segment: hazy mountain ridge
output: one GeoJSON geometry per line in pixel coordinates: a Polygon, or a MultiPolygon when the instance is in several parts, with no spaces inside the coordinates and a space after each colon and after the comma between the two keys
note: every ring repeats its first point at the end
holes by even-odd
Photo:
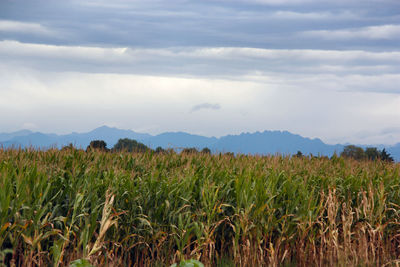
{"type": "Polygon", "coordinates": [[[10,133],[0,133],[0,142],[8,141],[9,140],[15,137],[21,136],[25,136],[33,133],[32,131],[28,130],[21,130],[19,131],[18,131],[10,133]]]}
{"type": "Polygon", "coordinates": [[[265,132],[247,133],[243,133],[239,135],[230,135],[221,137],[216,145],[217,148],[228,148],[231,152],[247,154],[249,153],[254,154],[272,154],[276,153],[287,154],[294,154],[298,151],[301,151],[306,154],[312,153],[314,155],[332,155],[335,151],[339,153],[343,150],[343,145],[331,145],[325,144],[319,139],[313,139],[302,137],[302,136],[285,131],[263,131],[265,132]]]}
{"type": "Polygon", "coordinates": [[[174,148],[195,147],[201,149],[205,147],[212,147],[216,142],[217,144],[218,139],[214,137],[206,137],[198,135],[189,134],[184,132],[168,132],[153,136],[150,137],[141,141],[150,147],[153,148],[160,146],[164,148],[174,148]]]}
{"type": "MultiPolygon", "coordinates": [[[[199,149],[206,147],[210,148],[214,152],[230,152],[248,154],[273,154],[277,153],[286,154],[294,154],[300,151],[304,154],[323,155],[331,156],[334,152],[339,153],[343,150],[344,145],[339,144],[335,145],[326,144],[317,138],[312,139],[285,131],[269,131],[250,133],[244,133],[237,135],[227,135],[219,138],[213,137],[208,137],[181,132],[168,132],[153,136],[153,135],[104,126],[85,133],[73,133],[64,135],[48,134],[26,130],[22,130],[14,133],[0,133],[0,145],[4,147],[33,147],[45,149],[51,147],[56,147],[60,148],[71,143],[77,147],[84,148],[93,140],[104,140],[110,148],[114,146],[120,138],[127,138],[134,139],[143,143],[154,149],[159,146],[166,148],[172,148],[195,147],[199,149]]],[[[400,161],[400,143],[392,146],[377,146],[380,148],[386,147],[386,150],[394,157],[396,161],[400,161]]],[[[363,145],[364,148],[369,145],[363,145]]]]}
{"type": "Polygon", "coordinates": [[[388,147],[387,150],[393,157],[397,162],[400,162],[400,143],[397,143],[396,145],[388,147]]]}
{"type": "Polygon", "coordinates": [[[105,126],[103,126],[86,133],[73,133],[64,135],[48,134],[37,132],[21,136],[16,136],[12,133],[8,134],[14,137],[9,140],[0,142],[3,146],[8,147],[12,146],[19,147],[27,147],[31,146],[41,148],[57,147],[60,148],[71,143],[80,148],[86,148],[92,140],[103,140],[111,147],[121,138],[128,138],[138,140],[144,140],[152,136],[148,134],[137,133],[129,130],[123,130],[105,126]]]}

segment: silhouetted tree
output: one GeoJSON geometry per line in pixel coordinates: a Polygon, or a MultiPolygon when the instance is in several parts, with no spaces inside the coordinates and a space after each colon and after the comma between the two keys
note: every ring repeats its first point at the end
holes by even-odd
{"type": "Polygon", "coordinates": [[[393,162],[394,160],[392,156],[388,153],[386,152],[385,147],[380,153],[380,159],[383,161],[393,162]]]}
{"type": "Polygon", "coordinates": [[[94,150],[109,151],[109,150],[105,141],[101,140],[92,140],[86,150],[87,151],[94,150]]]}
{"type": "Polygon", "coordinates": [[[348,145],[346,146],[345,146],[343,151],[341,154],[342,157],[351,158],[358,160],[366,159],[365,158],[365,153],[363,149],[363,148],[353,145],[348,145]]]}
{"type": "Polygon", "coordinates": [[[123,138],[125,139],[119,139],[117,143],[114,145],[113,150],[119,152],[119,151],[134,152],[144,152],[152,150],[142,143],[138,142],[135,140],[127,138],[123,138]]]}
{"type": "Polygon", "coordinates": [[[365,157],[370,160],[375,160],[380,158],[381,154],[377,148],[375,147],[367,147],[365,150],[365,157]]]}

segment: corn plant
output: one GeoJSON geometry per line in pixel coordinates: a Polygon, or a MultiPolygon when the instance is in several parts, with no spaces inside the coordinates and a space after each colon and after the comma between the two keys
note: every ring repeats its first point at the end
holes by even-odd
{"type": "Polygon", "coordinates": [[[277,266],[284,265],[348,266],[397,265],[400,259],[400,164],[377,161],[358,161],[335,157],[331,159],[310,157],[227,155],[159,153],[113,153],[102,151],[83,151],[71,148],[66,150],[0,149],[0,265],[13,266],[114,266],[169,266],[174,263],[184,263],[188,258],[208,266],[219,266],[225,263],[234,266],[277,266]]]}

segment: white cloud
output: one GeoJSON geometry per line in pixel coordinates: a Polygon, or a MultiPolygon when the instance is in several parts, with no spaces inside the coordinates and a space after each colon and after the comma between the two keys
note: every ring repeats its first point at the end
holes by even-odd
{"type": "Polygon", "coordinates": [[[400,39],[400,25],[381,25],[377,26],[371,26],[367,27],[346,29],[338,30],[316,30],[306,31],[301,33],[302,36],[314,37],[318,37],[330,40],[334,40],[339,39],[339,40],[354,39],[382,39],[393,40],[400,39]]]}
{"type": "Polygon", "coordinates": [[[49,35],[53,35],[54,33],[53,31],[42,25],[38,23],[32,23],[16,21],[4,20],[0,20],[0,32],[11,32],[27,34],[49,35]]]}
{"type": "Polygon", "coordinates": [[[103,60],[103,62],[117,60],[115,59],[123,60],[123,56],[127,48],[107,48],[95,47],[73,46],[61,46],[41,44],[25,43],[7,40],[0,42],[0,55],[6,55],[20,57],[34,57],[49,58],[57,60],[61,60],[66,59],[70,60],[93,61],[103,60]]]}

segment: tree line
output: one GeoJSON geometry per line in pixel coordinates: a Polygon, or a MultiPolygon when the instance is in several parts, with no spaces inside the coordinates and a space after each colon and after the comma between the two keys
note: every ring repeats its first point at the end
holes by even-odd
{"type": "MultiPolygon", "coordinates": [[[[392,156],[387,152],[385,148],[381,150],[375,147],[368,147],[364,149],[364,148],[358,146],[352,145],[346,145],[340,155],[340,157],[346,158],[350,158],[361,161],[362,160],[372,160],[370,161],[379,160],[389,162],[394,162],[394,160],[392,156]]],[[[304,157],[304,155],[301,151],[297,151],[297,153],[293,155],[295,156],[293,157],[304,157]]],[[[337,157],[336,151],[332,157],[337,157]]],[[[309,156],[314,157],[312,154],[309,156]]]]}
{"type": "MultiPolygon", "coordinates": [[[[175,153],[175,150],[171,149],[165,149],[160,146],[153,150],[144,144],[135,140],[127,138],[122,138],[124,139],[119,139],[112,149],[107,148],[107,143],[103,140],[94,140],[87,146],[86,151],[97,150],[109,152],[119,152],[123,151],[125,152],[142,153],[146,152],[161,153],[175,153]]],[[[390,162],[394,161],[393,157],[387,152],[385,148],[381,150],[375,147],[371,147],[363,148],[358,146],[352,145],[346,145],[340,155],[340,157],[351,158],[357,160],[378,160],[390,162]]],[[[206,147],[201,150],[197,150],[199,149],[192,147],[190,148],[183,148],[181,151],[182,154],[194,154],[198,153],[207,154],[211,154],[211,150],[206,147]]],[[[303,157],[303,152],[299,151],[293,156],[298,157],[303,157]]],[[[64,149],[73,148],[72,144],[63,148],[64,149]]],[[[233,153],[229,152],[224,154],[234,155],[233,153]]],[[[337,157],[336,153],[333,157],[337,157]]]]}
{"type": "MultiPolygon", "coordinates": [[[[124,139],[119,139],[112,149],[107,148],[107,143],[102,140],[95,140],[91,141],[89,145],[87,146],[86,151],[97,150],[104,151],[109,152],[107,151],[114,152],[123,152],[121,151],[127,152],[142,153],[146,152],[163,153],[171,153],[175,151],[172,149],[165,149],[160,146],[153,150],[144,144],[135,140],[127,138],[122,138],[124,139]]],[[[181,153],[186,154],[194,154],[196,153],[211,154],[211,150],[206,147],[201,150],[194,148],[186,148],[182,149],[181,153]]]]}
{"type": "Polygon", "coordinates": [[[392,156],[383,148],[382,150],[378,150],[378,148],[374,147],[368,147],[364,149],[360,147],[353,145],[346,145],[340,155],[343,157],[356,159],[357,160],[380,160],[384,161],[393,162],[394,160],[392,156]]]}

